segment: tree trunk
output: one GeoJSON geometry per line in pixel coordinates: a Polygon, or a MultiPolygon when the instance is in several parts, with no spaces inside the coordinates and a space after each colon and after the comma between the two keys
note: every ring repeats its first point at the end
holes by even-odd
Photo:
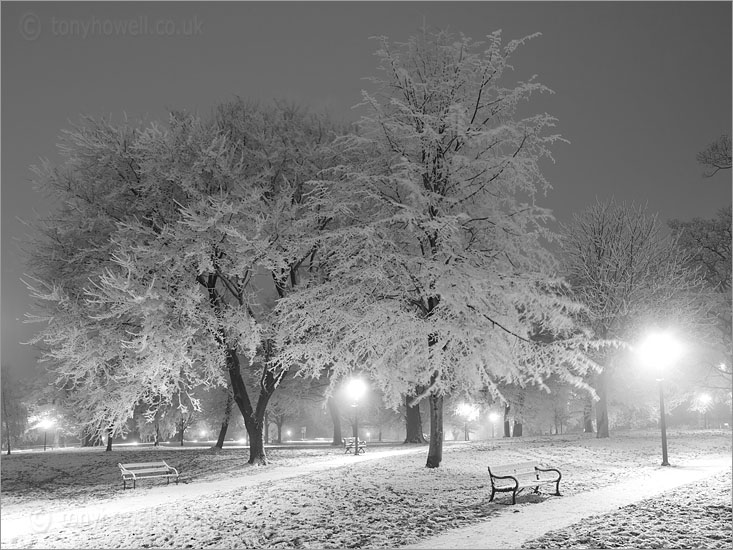
{"type": "Polygon", "coordinates": [[[599,400],[596,404],[596,416],[597,438],[609,438],[609,429],[607,403],[607,388],[608,380],[606,368],[602,368],[604,369],[597,375],[596,392],[599,396],[599,400]]]}
{"type": "Polygon", "coordinates": [[[342,434],[340,414],[337,403],[332,397],[328,397],[327,401],[327,405],[333,424],[333,435],[332,446],[341,446],[342,442],[342,434]]]}
{"type": "Polygon", "coordinates": [[[82,439],[81,446],[84,447],[92,447],[94,444],[92,434],[87,430],[85,430],[82,435],[82,439]]]}
{"type": "Polygon", "coordinates": [[[105,451],[105,452],[109,452],[112,451],[112,431],[108,429],[107,438],[107,445],[105,451]]]}
{"type": "Polygon", "coordinates": [[[378,432],[378,441],[381,442],[382,442],[382,429],[380,428],[378,432]]]}
{"type": "Polygon", "coordinates": [[[180,425],[180,446],[183,446],[184,444],[184,438],[185,426],[184,421],[182,418],[180,425]]]}
{"type": "MultiPolygon", "coordinates": [[[[5,424],[6,429],[7,449],[7,455],[11,455],[11,437],[9,419],[9,415],[7,409],[7,395],[5,391],[3,391],[2,399],[3,417],[5,424]]],[[[5,387],[2,388],[5,390],[5,387]]]]}
{"type": "MultiPolygon", "coordinates": [[[[223,327],[219,326],[216,333],[217,343],[225,351],[227,371],[230,377],[233,398],[242,414],[249,439],[250,456],[248,462],[250,464],[267,465],[264,443],[264,417],[269,399],[285,375],[284,370],[277,375],[269,368],[263,368],[259,386],[260,392],[255,409],[253,406],[240,371],[240,363],[235,344],[232,346],[223,327]]],[[[196,279],[207,289],[209,301],[217,316],[223,316],[224,307],[224,301],[216,289],[217,277],[210,273],[208,276],[200,275],[196,279]]],[[[266,339],[263,343],[265,354],[265,365],[269,361],[272,352],[271,347],[272,343],[266,339]]]]}
{"type": "Polygon", "coordinates": [[[230,420],[233,406],[233,396],[231,392],[232,391],[228,391],[224,414],[222,422],[217,441],[214,448],[222,449],[228,429],[228,425],[230,420]]]}
{"type": "Polygon", "coordinates": [[[443,397],[432,394],[429,395],[430,410],[430,436],[428,456],[426,466],[429,468],[438,468],[442,460],[443,428],[443,397]]]}
{"type": "Polygon", "coordinates": [[[277,443],[280,444],[282,443],[282,427],[283,423],[281,422],[276,422],[277,430],[277,443]]]}
{"type": "Polygon", "coordinates": [[[584,433],[594,433],[593,421],[592,416],[592,397],[589,395],[584,403],[583,416],[584,433]]]}
{"type": "Polygon", "coordinates": [[[158,447],[159,446],[160,438],[160,431],[159,422],[156,418],[155,423],[155,428],[154,443],[154,447],[158,447]]]}
{"type": "Polygon", "coordinates": [[[515,419],[513,424],[513,428],[512,437],[521,437],[523,429],[522,422],[515,419]]]}
{"type": "Polygon", "coordinates": [[[270,417],[269,412],[266,412],[264,422],[265,422],[264,427],[264,438],[265,444],[269,444],[270,442],[270,417]]]}
{"type": "MultiPolygon", "coordinates": [[[[426,443],[423,430],[422,421],[419,405],[419,403],[416,403],[412,406],[409,405],[411,399],[410,395],[405,397],[406,417],[406,437],[404,443],[426,443]]],[[[418,387],[416,389],[416,393],[422,393],[422,388],[418,387]]]]}
{"type": "Polygon", "coordinates": [[[510,405],[506,403],[504,408],[504,412],[503,433],[504,431],[503,437],[511,437],[510,420],[509,421],[510,405]]]}

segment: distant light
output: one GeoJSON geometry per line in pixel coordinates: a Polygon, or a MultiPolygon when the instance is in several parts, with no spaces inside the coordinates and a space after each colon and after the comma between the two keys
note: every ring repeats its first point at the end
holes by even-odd
{"type": "Polygon", "coordinates": [[[288,437],[292,436],[291,435],[291,431],[290,430],[286,430],[288,431],[286,432],[288,437]]]}
{"type": "Polygon", "coordinates": [[[200,435],[201,437],[205,437],[207,434],[207,430],[203,429],[200,431],[200,435]]]}
{"type": "Polygon", "coordinates": [[[466,418],[467,421],[471,421],[476,419],[479,415],[479,408],[474,404],[462,403],[457,406],[456,411],[457,414],[466,418]]]}
{"type": "Polygon", "coordinates": [[[55,420],[48,418],[45,419],[39,422],[39,427],[45,430],[51,429],[55,424],[55,420]]]}
{"type": "Polygon", "coordinates": [[[700,402],[705,405],[711,402],[712,398],[709,394],[701,394],[699,397],[700,402]]]}
{"type": "Polygon", "coordinates": [[[242,438],[238,440],[238,443],[242,444],[246,444],[246,438],[242,438]]]}
{"type": "Polygon", "coordinates": [[[494,423],[500,420],[500,415],[496,412],[492,412],[489,414],[489,418],[490,422],[494,423]]]}

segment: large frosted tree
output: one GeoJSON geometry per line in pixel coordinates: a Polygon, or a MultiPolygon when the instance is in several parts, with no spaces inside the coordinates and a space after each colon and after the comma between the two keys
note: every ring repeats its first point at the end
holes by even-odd
{"type": "MultiPolygon", "coordinates": [[[[45,170],[44,177],[63,191],[65,182],[78,180],[84,189],[83,203],[87,209],[123,208],[116,203],[140,197],[141,211],[104,216],[105,231],[94,240],[95,231],[84,235],[79,248],[95,250],[95,271],[83,273],[85,282],[72,287],[52,269],[40,270],[52,278],[38,277],[44,283],[34,283],[34,295],[46,305],[38,320],[48,322],[36,341],[44,344],[61,382],[72,389],[95,421],[122,431],[136,404],[145,400],[151,413],[194,388],[223,383],[226,376],[250,437],[250,463],[266,463],[263,436],[264,416],[269,399],[286,373],[271,364],[274,352],[271,334],[278,321],[269,314],[275,301],[292,291],[314,263],[314,233],[332,218],[327,212],[311,210],[309,181],[334,158],[328,147],[335,133],[326,120],[289,105],[260,106],[238,100],[219,107],[209,122],[184,113],[173,113],[167,129],[151,126],[126,145],[135,151],[134,162],[122,165],[130,177],[120,182],[112,172],[94,178],[95,159],[117,158],[114,148],[103,142],[71,176],[58,179],[56,170],[45,170]],[[97,187],[114,187],[121,196],[100,196],[97,187]],[[247,379],[256,380],[254,393],[247,389],[247,379]]],[[[86,224],[76,208],[64,212],[64,223],[86,224]]],[[[57,255],[44,253],[37,263],[41,265],[56,257],[67,263],[66,250],[57,255]]],[[[67,167],[77,155],[78,144],[73,142],[67,167]]],[[[184,401],[196,406],[194,395],[184,401]]],[[[52,219],[50,235],[59,223],[52,219]]],[[[189,405],[177,403],[182,412],[189,405]]]]}
{"type": "Polygon", "coordinates": [[[369,376],[395,408],[418,386],[422,390],[410,402],[429,401],[431,428],[427,467],[438,467],[442,459],[444,396],[486,388],[499,397],[499,382],[539,383],[553,372],[574,383],[591,365],[575,346],[582,336],[572,336],[574,304],[564,298],[564,286],[553,277],[553,260],[542,244],[550,235],[544,223],[552,217],[534,201],[549,187],[538,166],[558,137],[548,133],[556,121],[547,114],[520,117],[518,106],[534,93],[549,91],[533,80],[504,87],[511,54],[527,39],[503,43],[499,31],[488,36],[486,44],[442,31],[426,31],[394,47],[383,37],[377,54],[381,76],[372,80],[375,90],[363,96],[368,114],[361,119],[358,134],[340,142],[346,161],[323,184],[322,203],[336,201],[342,206],[336,224],[321,234],[319,278],[312,279],[307,289],[281,300],[277,310],[288,329],[279,333],[282,363],[301,362],[306,370],[333,364],[335,382],[359,371],[369,376]],[[539,330],[555,336],[554,344],[533,343],[529,336],[539,330]]]}

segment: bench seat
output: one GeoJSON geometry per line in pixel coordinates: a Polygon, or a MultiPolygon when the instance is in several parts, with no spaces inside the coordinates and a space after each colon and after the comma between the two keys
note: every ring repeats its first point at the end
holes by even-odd
{"type": "Polygon", "coordinates": [[[555,495],[560,497],[559,484],[563,474],[556,468],[546,468],[535,462],[525,462],[516,464],[488,467],[492,489],[490,503],[494,498],[496,492],[512,492],[512,504],[516,504],[516,495],[526,488],[533,488],[535,493],[539,493],[539,486],[547,484],[555,484],[555,495]]]}
{"type": "MultiPolygon", "coordinates": [[[[354,448],[354,437],[342,439],[343,445],[344,445],[345,453],[353,452],[354,448]]],[[[366,442],[362,440],[358,440],[358,454],[364,454],[366,449],[366,442]]]]}
{"type": "Polygon", "coordinates": [[[136,481],[142,479],[165,477],[168,485],[171,478],[175,478],[177,484],[179,480],[179,474],[176,468],[171,467],[164,461],[157,462],[137,463],[130,463],[126,464],[118,463],[118,467],[120,468],[123,482],[123,490],[127,488],[127,482],[132,481],[132,488],[136,488],[136,481]]]}

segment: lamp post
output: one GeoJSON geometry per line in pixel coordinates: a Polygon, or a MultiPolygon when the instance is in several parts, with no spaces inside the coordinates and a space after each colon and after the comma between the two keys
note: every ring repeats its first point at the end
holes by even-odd
{"type": "Polygon", "coordinates": [[[357,457],[359,449],[358,424],[358,401],[366,391],[366,385],[364,381],[358,378],[353,378],[348,383],[346,387],[347,394],[350,396],[353,401],[353,405],[355,412],[355,431],[354,454],[357,457]]]}
{"type": "Polygon", "coordinates": [[[703,425],[703,429],[707,429],[708,425],[707,420],[707,413],[712,397],[708,394],[702,394],[699,398],[700,404],[702,405],[703,425]]]}
{"type": "Polygon", "coordinates": [[[47,445],[47,431],[54,426],[54,421],[51,419],[45,419],[38,425],[44,429],[44,452],[46,451],[47,445]]]}
{"type": "Polygon", "coordinates": [[[492,439],[495,438],[495,423],[498,421],[500,417],[498,413],[494,412],[490,413],[489,418],[491,424],[492,432],[492,439]]]}
{"type": "Polygon", "coordinates": [[[464,403],[460,403],[456,410],[457,414],[464,417],[464,440],[469,441],[468,423],[478,417],[478,409],[476,405],[464,403]]]}
{"type": "Polygon", "coordinates": [[[673,338],[671,334],[664,332],[650,333],[639,349],[639,354],[644,362],[648,365],[655,364],[659,371],[659,378],[657,378],[659,386],[660,412],[660,425],[662,445],[662,466],[669,466],[667,448],[666,422],[665,415],[663,383],[662,370],[673,362],[678,356],[681,350],[680,344],[673,338]]]}

